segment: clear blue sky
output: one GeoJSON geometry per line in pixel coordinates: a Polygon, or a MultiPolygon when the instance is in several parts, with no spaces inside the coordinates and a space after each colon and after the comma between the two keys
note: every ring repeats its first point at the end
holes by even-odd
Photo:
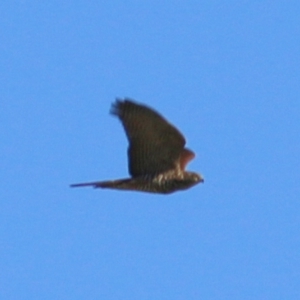
{"type": "Polygon", "coordinates": [[[0,131],[1,185],[0,198],[0,299],[9,299],[219,299],[300,299],[300,18],[300,1],[68,1],[19,1],[1,1],[0,8],[0,62],[1,90],[0,131]],[[126,137],[119,121],[109,115],[110,106],[116,97],[128,96],[156,109],[187,136],[187,146],[196,152],[197,156],[187,169],[199,172],[205,177],[205,184],[167,196],[93,189],[69,189],[70,183],[127,177],[126,137]]]}

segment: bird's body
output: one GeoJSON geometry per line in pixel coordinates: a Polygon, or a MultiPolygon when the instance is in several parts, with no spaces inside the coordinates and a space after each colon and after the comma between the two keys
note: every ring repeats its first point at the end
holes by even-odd
{"type": "Polygon", "coordinates": [[[118,116],[123,125],[129,141],[128,155],[129,161],[129,171],[131,178],[108,181],[103,181],[75,184],[70,187],[75,187],[92,186],[96,188],[108,188],[122,190],[132,190],[145,192],[166,194],[181,190],[187,189],[203,181],[202,176],[196,173],[185,171],[185,167],[190,160],[194,158],[195,154],[191,150],[184,148],[185,140],[183,136],[174,126],[169,123],[159,114],[146,106],[138,104],[126,98],[124,101],[118,100],[112,107],[112,114],[118,116]]]}
{"type": "Polygon", "coordinates": [[[167,194],[180,190],[184,190],[189,188],[195,185],[201,181],[198,174],[191,172],[181,172],[178,174],[174,174],[173,170],[168,172],[163,173],[153,176],[142,176],[134,178],[130,178],[114,180],[110,181],[103,181],[86,183],[74,184],[70,186],[75,187],[80,187],[91,186],[95,188],[106,188],[122,190],[130,190],[146,192],[154,193],[167,194]]]}

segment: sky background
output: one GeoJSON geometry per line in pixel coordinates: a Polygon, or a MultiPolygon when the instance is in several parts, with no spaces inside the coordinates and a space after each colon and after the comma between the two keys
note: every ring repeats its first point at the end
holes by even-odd
{"type": "Polygon", "coordinates": [[[0,128],[0,299],[7,299],[242,299],[300,299],[300,35],[300,1],[170,1],[158,0],[134,1],[36,1],[0,1],[0,77],[1,81],[0,128]],[[203,174],[206,183],[168,196],[133,192],[69,188],[70,183],[127,177],[127,141],[120,122],[108,114],[115,97],[129,97],[153,107],[179,128],[187,138],[187,146],[197,153],[187,169],[203,174]]]}

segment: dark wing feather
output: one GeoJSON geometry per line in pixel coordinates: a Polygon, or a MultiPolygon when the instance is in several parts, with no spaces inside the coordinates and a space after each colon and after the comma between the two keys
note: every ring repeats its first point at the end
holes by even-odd
{"type": "Polygon", "coordinates": [[[128,155],[129,163],[129,173],[134,177],[145,175],[152,175],[166,171],[175,168],[176,162],[180,156],[185,144],[185,140],[183,136],[174,126],[169,123],[159,114],[146,106],[138,104],[128,99],[123,101],[117,99],[112,108],[111,113],[119,117],[123,125],[129,141],[128,155]]]}

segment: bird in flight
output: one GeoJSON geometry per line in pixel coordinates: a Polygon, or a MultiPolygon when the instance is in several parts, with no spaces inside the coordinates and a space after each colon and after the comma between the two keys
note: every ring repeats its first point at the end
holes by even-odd
{"type": "Polygon", "coordinates": [[[122,179],[107,181],[99,181],[86,183],[72,184],[71,187],[82,187],[91,186],[95,188],[108,188],[112,189],[138,191],[154,193],[167,194],[180,190],[184,190],[204,181],[203,177],[199,174],[192,172],[185,171],[185,168],[189,161],[193,159],[195,155],[192,151],[184,147],[186,142],[184,137],[177,129],[158,113],[154,110],[144,105],[136,103],[130,99],[125,98],[124,100],[118,99],[112,106],[111,113],[119,118],[125,130],[129,142],[128,153],[128,167],[131,178],[122,179]]]}

